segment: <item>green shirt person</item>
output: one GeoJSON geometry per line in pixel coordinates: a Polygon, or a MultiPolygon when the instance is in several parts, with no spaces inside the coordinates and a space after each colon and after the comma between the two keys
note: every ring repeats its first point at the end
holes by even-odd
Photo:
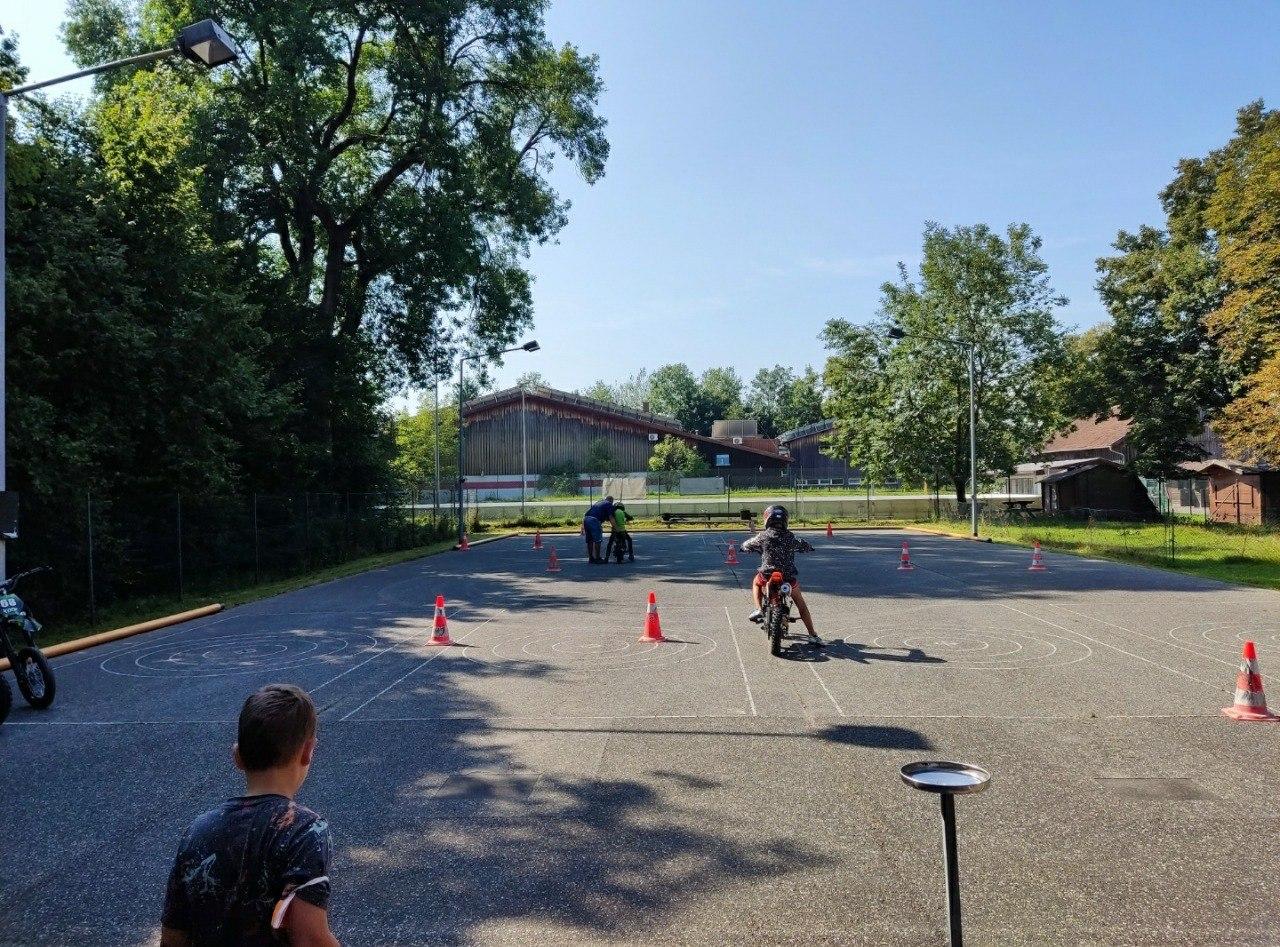
{"type": "Polygon", "coordinates": [[[615,555],[618,563],[623,562],[624,548],[631,562],[635,562],[634,549],[634,543],[627,529],[627,524],[632,518],[625,508],[624,504],[620,502],[615,505],[612,520],[612,528],[605,556],[606,562],[611,558],[611,554],[615,555]]]}

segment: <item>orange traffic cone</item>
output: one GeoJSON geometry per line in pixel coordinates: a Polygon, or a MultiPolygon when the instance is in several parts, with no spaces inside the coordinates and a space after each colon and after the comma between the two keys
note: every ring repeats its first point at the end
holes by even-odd
{"type": "Polygon", "coordinates": [[[834,535],[832,523],[829,521],[826,528],[826,538],[834,538],[834,535]]]}
{"type": "Polygon", "coordinates": [[[1243,648],[1243,661],[1238,674],[1233,706],[1221,709],[1223,714],[1233,719],[1245,721],[1278,721],[1280,717],[1267,708],[1254,641],[1246,641],[1243,648]]]}
{"type": "Polygon", "coordinates": [[[907,541],[903,541],[901,549],[900,564],[897,571],[907,571],[914,570],[915,566],[911,563],[907,541]]]}
{"type": "Polygon", "coordinates": [[[660,642],[666,640],[662,632],[656,602],[656,596],[654,592],[650,592],[648,598],[648,605],[644,633],[641,640],[660,642]]]}
{"type": "Polygon", "coordinates": [[[561,570],[556,551],[554,547],[550,547],[549,552],[547,572],[552,573],[557,573],[561,570]]]}
{"type": "Polygon", "coordinates": [[[736,546],[734,542],[729,541],[725,564],[730,565],[735,565],[739,564],[736,552],[736,546]]]}
{"type": "Polygon", "coordinates": [[[433,634],[429,644],[436,645],[449,645],[453,643],[449,635],[447,620],[445,612],[445,600],[443,595],[438,595],[435,604],[435,609],[433,634]]]}
{"type": "Polygon", "coordinates": [[[460,551],[468,551],[469,547],[468,538],[465,531],[462,536],[461,540],[457,548],[460,551]]]}
{"type": "Polygon", "coordinates": [[[536,531],[532,549],[536,550],[541,550],[543,546],[540,529],[536,531]]]}
{"type": "Polygon", "coordinates": [[[1031,562],[1028,571],[1032,571],[1037,572],[1042,571],[1046,571],[1046,568],[1040,542],[1037,539],[1034,543],[1031,562]]]}

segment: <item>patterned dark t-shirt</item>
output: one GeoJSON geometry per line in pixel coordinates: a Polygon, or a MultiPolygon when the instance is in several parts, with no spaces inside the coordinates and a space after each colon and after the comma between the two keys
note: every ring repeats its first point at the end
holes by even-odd
{"type": "Polygon", "coordinates": [[[330,890],[328,879],[332,842],[327,824],[318,814],[278,794],[233,798],[196,819],[183,838],[168,882],[162,925],[189,933],[193,947],[243,945],[254,947],[279,943],[271,927],[271,915],[278,901],[297,888],[296,898],[327,910],[330,890]]]}
{"type": "Polygon", "coordinates": [[[763,556],[758,571],[762,573],[781,572],[785,581],[795,583],[799,579],[795,559],[797,553],[814,551],[814,547],[788,530],[771,526],[742,543],[741,549],[746,552],[758,552],[763,556]]]}

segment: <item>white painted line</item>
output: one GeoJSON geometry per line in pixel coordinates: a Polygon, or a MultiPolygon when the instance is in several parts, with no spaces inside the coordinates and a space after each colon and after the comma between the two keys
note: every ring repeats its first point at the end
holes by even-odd
{"type": "Polygon", "coordinates": [[[1075,631],[1028,612],[1023,611],[1005,603],[999,603],[1001,607],[1057,628],[1068,634],[1082,637],[1096,644],[1169,672],[1186,678],[1207,687],[1221,689],[1220,685],[1211,684],[1184,672],[1122,649],[1103,641],[1091,637],[1081,632],[1075,631]]]}
{"type": "MultiPolygon", "coordinates": [[[[313,693],[333,683],[353,671],[365,666],[383,654],[384,654],[404,642],[398,641],[392,641],[394,642],[365,660],[343,671],[334,677],[314,687],[309,689],[308,693],[313,693]]],[[[456,619],[457,613],[465,610],[465,606],[461,606],[453,612],[456,619]]]]}
{"type": "Polygon", "coordinates": [[[1047,604],[1054,608],[1087,620],[1145,638],[1156,643],[1179,649],[1200,658],[1211,660],[1230,667],[1238,667],[1239,661],[1232,661],[1205,654],[1200,651],[1167,639],[1161,639],[1127,627],[1094,617],[1086,613],[1079,612],[1051,602],[1041,604],[1047,604]]]}
{"type": "Polygon", "coordinates": [[[744,684],[749,701],[752,716],[758,716],[758,712],[750,686],[748,678],[729,610],[726,605],[724,609],[731,633],[737,655],[744,684]]]}
{"type": "Polygon", "coordinates": [[[817,672],[813,664],[811,663],[807,665],[819,683],[841,718],[846,715],[832,694],[823,680],[817,672]]]}
{"type": "MultiPolygon", "coordinates": [[[[390,690],[437,658],[448,650],[448,646],[441,646],[438,651],[393,682],[340,719],[345,721],[390,690]]],[[[454,641],[462,641],[491,621],[491,618],[487,618],[454,641]]]]}

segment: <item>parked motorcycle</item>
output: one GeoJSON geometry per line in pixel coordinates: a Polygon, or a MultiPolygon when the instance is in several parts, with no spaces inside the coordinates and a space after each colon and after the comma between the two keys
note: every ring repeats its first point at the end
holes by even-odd
{"type": "MultiPolygon", "coordinates": [[[[51,667],[35,641],[42,627],[32,616],[23,600],[14,592],[21,580],[51,570],[47,567],[39,567],[18,574],[0,583],[0,657],[7,658],[24,700],[33,708],[46,709],[52,704],[56,691],[56,682],[51,667]]],[[[12,702],[12,694],[0,674],[0,722],[5,717],[12,702]]]]}

